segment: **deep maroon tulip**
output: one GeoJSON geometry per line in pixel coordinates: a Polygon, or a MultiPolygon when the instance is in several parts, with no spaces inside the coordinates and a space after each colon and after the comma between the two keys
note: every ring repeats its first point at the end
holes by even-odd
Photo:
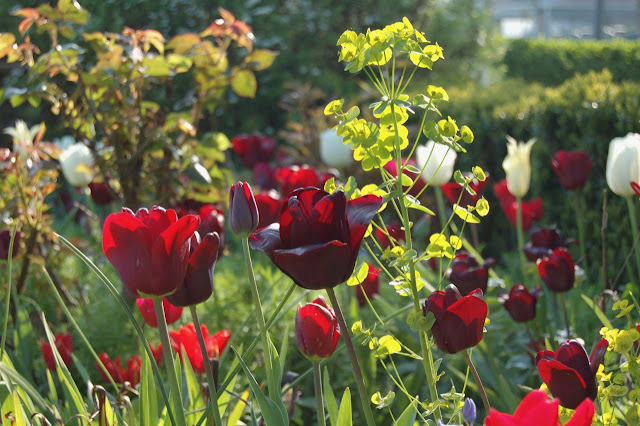
{"type": "Polygon", "coordinates": [[[530,262],[535,262],[539,259],[552,253],[555,248],[566,247],[570,244],[575,244],[577,240],[573,239],[564,240],[559,229],[554,226],[532,230],[530,234],[531,241],[526,243],[523,248],[523,251],[530,262]]]}
{"type": "Polygon", "coordinates": [[[303,355],[313,362],[317,362],[323,359],[330,357],[334,352],[340,337],[340,330],[338,322],[334,312],[327,304],[323,297],[321,296],[312,302],[299,307],[296,315],[295,326],[296,342],[299,349],[303,355]]]}
{"type": "Polygon", "coordinates": [[[487,291],[488,281],[488,270],[495,265],[495,260],[490,258],[486,259],[482,265],[479,265],[475,258],[467,252],[463,251],[457,253],[451,264],[451,267],[448,273],[448,278],[457,288],[463,296],[467,295],[476,289],[480,289],[483,293],[487,291]]]}
{"type": "Polygon", "coordinates": [[[279,221],[280,213],[282,206],[282,201],[280,195],[274,189],[269,191],[263,191],[260,193],[255,195],[255,199],[259,214],[258,230],[271,224],[279,221]]]}
{"type": "MultiPolygon", "coordinates": [[[[56,333],[54,337],[55,346],[63,361],[68,368],[72,362],[73,345],[71,335],[70,333],[56,333]]],[[[41,340],[40,345],[40,349],[48,369],[55,372],[56,370],[56,364],[51,345],[47,342],[41,340]]]]}
{"type": "MultiPolygon", "coordinates": [[[[426,185],[426,182],[422,179],[416,179],[420,174],[412,171],[406,170],[405,169],[404,174],[410,178],[415,181],[415,183],[409,192],[409,194],[415,197],[419,194],[426,185]]],[[[384,169],[388,172],[395,178],[397,177],[396,162],[392,159],[384,165],[384,169]]],[[[404,157],[402,160],[402,162],[412,166],[417,167],[416,161],[412,158],[407,161],[404,157]]],[[[403,188],[407,188],[407,186],[403,188]]]]}
{"type": "Polygon", "coordinates": [[[488,309],[486,302],[482,298],[482,290],[475,290],[463,297],[454,285],[450,284],[446,288],[445,292],[435,291],[430,294],[423,307],[423,313],[433,312],[436,320],[431,329],[436,345],[445,353],[453,354],[472,347],[476,345],[482,340],[484,323],[487,317],[488,309]]]}
{"type": "Polygon", "coordinates": [[[382,204],[382,198],[372,194],[347,201],[344,191],[337,191],[331,194],[316,188],[306,188],[295,190],[285,202],[286,207],[282,210],[279,223],[273,224],[253,234],[250,240],[250,246],[254,249],[263,251],[283,272],[293,279],[296,284],[304,288],[317,290],[331,288],[347,280],[353,271],[363,237],[371,220],[382,204]]]}
{"type": "MultiPolygon", "coordinates": [[[[12,232],[8,229],[0,231],[0,259],[8,259],[9,255],[9,249],[11,240],[12,232]]],[[[20,238],[20,232],[16,231],[12,253],[12,259],[18,254],[20,238]]]]}
{"type": "Polygon", "coordinates": [[[584,151],[574,151],[568,152],[560,149],[551,159],[551,163],[563,189],[568,190],[578,189],[584,187],[587,178],[593,166],[588,153],[584,151]]]}
{"type": "Polygon", "coordinates": [[[123,208],[123,212],[111,214],[106,218],[103,230],[103,251],[116,270],[128,292],[135,297],[164,296],[172,293],[183,284],[188,265],[189,255],[189,242],[199,223],[198,216],[188,215],[178,219],[175,211],[171,209],[166,210],[155,205],[151,210],[139,209],[135,214],[127,208],[123,208]]]}
{"type": "Polygon", "coordinates": [[[377,228],[374,229],[374,236],[381,246],[384,251],[387,248],[397,244],[398,241],[404,241],[405,237],[405,233],[399,221],[394,221],[386,225],[387,235],[381,230],[377,228]]]}
{"type": "Polygon", "coordinates": [[[503,293],[499,294],[498,299],[516,322],[526,322],[535,318],[536,312],[536,304],[540,294],[541,288],[534,288],[531,292],[522,284],[516,284],[511,289],[508,295],[503,293]]]}
{"type": "Polygon", "coordinates": [[[210,233],[205,235],[200,242],[199,234],[196,232],[191,240],[190,249],[189,263],[185,279],[184,285],[171,295],[167,296],[167,300],[172,304],[176,306],[184,307],[201,303],[207,300],[211,295],[213,291],[214,269],[220,243],[220,239],[217,233],[210,233]]]}
{"type": "Polygon", "coordinates": [[[264,190],[277,188],[277,183],[275,179],[275,169],[271,167],[270,163],[261,162],[254,165],[253,170],[253,182],[259,187],[264,190]]]}
{"type": "Polygon", "coordinates": [[[259,221],[259,213],[253,193],[249,184],[245,182],[238,182],[230,188],[229,205],[229,220],[232,230],[237,234],[243,236],[248,236],[257,229],[259,221]]]}
{"type": "Polygon", "coordinates": [[[590,357],[588,357],[585,349],[581,343],[576,340],[568,340],[560,345],[557,352],[545,350],[538,352],[536,359],[538,372],[554,397],[558,398],[562,406],[571,409],[576,409],[581,402],[588,398],[595,401],[597,393],[596,373],[603,359],[608,346],[607,340],[603,338],[595,348],[590,357]]]}
{"type": "MultiPolygon", "coordinates": [[[[458,204],[463,207],[471,206],[475,206],[478,200],[481,198],[483,190],[489,181],[489,176],[487,173],[487,179],[480,181],[474,178],[468,186],[475,191],[477,195],[471,195],[468,191],[463,190],[463,186],[454,181],[448,182],[441,186],[443,192],[451,204],[458,204]],[[459,196],[462,192],[462,197],[459,196]],[[459,197],[461,201],[458,201],[459,197]]],[[[467,177],[472,177],[471,173],[462,173],[467,177]]]]}
{"type": "Polygon", "coordinates": [[[380,269],[370,264],[369,263],[367,276],[360,285],[354,286],[357,301],[360,307],[366,306],[367,302],[367,298],[371,299],[374,295],[379,294],[379,277],[380,269]]]}
{"type": "Polygon", "coordinates": [[[275,179],[281,189],[282,196],[289,196],[295,189],[311,187],[323,188],[324,183],[321,179],[316,170],[307,165],[301,166],[291,166],[277,169],[275,172],[275,179]]]}
{"type": "MultiPolygon", "coordinates": [[[[138,298],[136,301],[140,312],[146,324],[157,329],[158,325],[153,299],[149,298],[138,298]]],[[[182,314],[183,308],[174,305],[165,298],[163,298],[162,303],[165,319],[167,325],[172,324],[179,320],[182,314]]]]}
{"type": "MultiPolygon", "coordinates": [[[[506,179],[494,184],[494,190],[499,201],[502,209],[513,226],[517,226],[517,218],[516,214],[517,210],[517,202],[515,196],[509,193],[506,180],[506,179]]],[[[528,231],[536,220],[541,219],[544,215],[544,210],[541,198],[535,198],[528,201],[521,200],[522,214],[522,226],[524,231],[528,231]]]]}
{"type": "Polygon", "coordinates": [[[101,206],[110,204],[114,199],[106,184],[102,182],[91,182],[88,186],[90,190],[90,194],[93,201],[96,205],[101,206]]]}
{"type": "Polygon", "coordinates": [[[268,162],[271,158],[277,146],[275,139],[262,135],[259,133],[254,133],[250,135],[243,134],[238,135],[232,139],[232,147],[234,152],[239,156],[246,168],[253,168],[256,163],[263,162],[268,162]]]}
{"type": "Polygon", "coordinates": [[[225,214],[223,210],[211,204],[205,204],[199,208],[197,214],[200,219],[200,224],[197,230],[200,236],[203,236],[214,232],[218,233],[220,241],[217,258],[219,259],[223,253],[225,245],[225,214]]]}
{"type": "Polygon", "coordinates": [[[565,292],[569,290],[573,287],[575,281],[574,264],[570,253],[566,248],[561,247],[553,250],[551,254],[538,260],[537,266],[539,274],[546,285],[551,291],[558,292],[565,292]]]}

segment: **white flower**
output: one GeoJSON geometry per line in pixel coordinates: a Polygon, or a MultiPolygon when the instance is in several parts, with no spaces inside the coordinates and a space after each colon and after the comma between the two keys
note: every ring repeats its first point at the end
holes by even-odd
{"type": "Polygon", "coordinates": [[[29,154],[28,148],[33,147],[33,140],[40,130],[41,126],[39,124],[29,128],[23,120],[17,120],[15,126],[16,127],[9,127],[4,130],[4,133],[12,136],[14,144],[14,149],[24,161],[26,160],[29,154]]]}
{"type": "Polygon", "coordinates": [[[353,161],[352,151],[349,145],[343,144],[343,138],[337,134],[336,129],[327,129],[320,134],[320,154],[322,161],[330,167],[341,168],[350,165],[353,161]]]}
{"type": "Polygon", "coordinates": [[[615,194],[625,197],[635,194],[630,185],[631,182],[640,182],[640,134],[633,133],[629,133],[623,137],[614,138],[610,143],[606,167],[606,179],[609,187],[615,194]]]}
{"type": "Polygon", "coordinates": [[[416,160],[419,168],[423,170],[421,177],[424,181],[432,185],[441,186],[448,182],[452,177],[455,161],[457,157],[456,151],[446,145],[438,144],[430,139],[425,146],[418,146],[416,150],[416,160]]]}
{"type": "Polygon", "coordinates": [[[93,166],[94,164],[94,158],[88,147],[81,143],[76,143],[63,151],[59,158],[62,168],[63,173],[66,179],[72,186],[81,187],[87,186],[93,180],[94,174],[93,166]]]}
{"type": "Polygon", "coordinates": [[[530,187],[531,171],[530,157],[532,148],[536,140],[534,138],[525,143],[519,142],[507,135],[508,142],[507,147],[508,152],[502,164],[506,174],[507,186],[510,193],[516,197],[521,198],[525,196],[530,187]]]}

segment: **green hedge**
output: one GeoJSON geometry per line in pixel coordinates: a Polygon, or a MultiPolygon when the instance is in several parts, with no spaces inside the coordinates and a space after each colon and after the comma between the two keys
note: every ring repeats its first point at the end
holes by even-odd
{"type": "Polygon", "coordinates": [[[504,62],[507,68],[508,77],[521,78],[530,82],[539,82],[548,86],[556,86],[577,74],[592,71],[601,71],[605,68],[610,69],[614,81],[619,82],[627,80],[640,82],[640,41],[631,41],[623,40],[609,41],[531,40],[519,39],[511,42],[504,57],[504,62]]]}

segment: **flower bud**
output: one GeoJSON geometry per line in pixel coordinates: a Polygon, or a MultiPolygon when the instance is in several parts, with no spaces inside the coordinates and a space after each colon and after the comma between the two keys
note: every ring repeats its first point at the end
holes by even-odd
{"type": "Polygon", "coordinates": [[[296,342],[300,351],[306,357],[312,362],[316,362],[331,356],[335,350],[340,336],[340,330],[337,319],[333,310],[329,307],[324,299],[320,296],[312,302],[300,307],[297,312],[295,322],[296,342]]]}
{"type": "Polygon", "coordinates": [[[640,181],[640,134],[630,133],[623,137],[614,138],[610,143],[607,160],[606,169],[606,180],[611,191],[620,196],[624,197],[632,195],[634,192],[629,183],[640,181]]]}
{"type": "Polygon", "coordinates": [[[259,213],[253,193],[248,183],[244,182],[238,182],[231,187],[229,203],[229,210],[230,226],[235,233],[242,236],[248,236],[257,229],[259,221],[259,213]]]}
{"type": "Polygon", "coordinates": [[[351,147],[347,144],[343,144],[343,138],[337,134],[335,129],[328,129],[320,134],[320,157],[324,163],[331,167],[340,168],[348,166],[353,162],[353,157],[351,147]]]}
{"type": "Polygon", "coordinates": [[[513,138],[507,135],[508,143],[507,147],[508,153],[502,164],[506,174],[507,185],[509,192],[518,198],[522,198],[528,191],[530,186],[531,170],[530,156],[532,148],[536,140],[532,139],[525,143],[518,142],[513,138]]]}
{"type": "Polygon", "coordinates": [[[94,175],[94,159],[93,155],[88,147],[81,143],[76,143],[63,151],[59,158],[65,178],[72,186],[79,187],[84,187],[88,185],[92,182],[94,175]]]}

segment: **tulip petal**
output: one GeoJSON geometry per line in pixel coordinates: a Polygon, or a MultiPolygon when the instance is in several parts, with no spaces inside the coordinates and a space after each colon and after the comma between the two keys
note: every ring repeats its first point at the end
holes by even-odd
{"type": "Polygon", "coordinates": [[[446,343],[448,349],[455,353],[474,346],[478,344],[483,338],[483,329],[488,310],[486,302],[480,298],[474,297],[466,297],[457,301],[452,305],[448,307],[440,324],[440,329],[442,336],[446,343]]]}
{"type": "Polygon", "coordinates": [[[547,386],[553,395],[559,399],[561,405],[567,408],[574,409],[587,397],[587,386],[583,377],[574,369],[563,364],[556,360],[540,359],[537,364],[538,371],[543,381],[547,386]]]}
{"type": "Polygon", "coordinates": [[[278,223],[274,223],[264,228],[259,230],[251,235],[249,239],[249,244],[252,249],[262,251],[273,261],[273,254],[274,250],[278,250],[283,248],[283,243],[281,239],[281,225],[278,223]]]}
{"type": "Polygon", "coordinates": [[[589,359],[589,363],[591,368],[592,374],[595,375],[600,365],[604,361],[604,356],[608,348],[609,342],[603,337],[601,340],[593,350],[589,359]]]}
{"type": "Polygon", "coordinates": [[[371,221],[381,206],[383,201],[381,197],[373,194],[369,194],[364,196],[347,201],[346,214],[350,235],[350,245],[351,249],[357,252],[368,227],[371,221]]]}
{"type": "Polygon", "coordinates": [[[557,426],[559,417],[558,408],[558,404],[555,399],[550,399],[544,391],[537,390],[529,393],[522,401],[516,410],[513,417],[514,423],[520,426],[557,426]]]}
{"type": "Polygon", "coordinates": [[[574,413],[571,418],[564,426],[588,426],[592,425],[595,412],[595,405],[591,399],[587,398],[577,407],[574,413]]]}

